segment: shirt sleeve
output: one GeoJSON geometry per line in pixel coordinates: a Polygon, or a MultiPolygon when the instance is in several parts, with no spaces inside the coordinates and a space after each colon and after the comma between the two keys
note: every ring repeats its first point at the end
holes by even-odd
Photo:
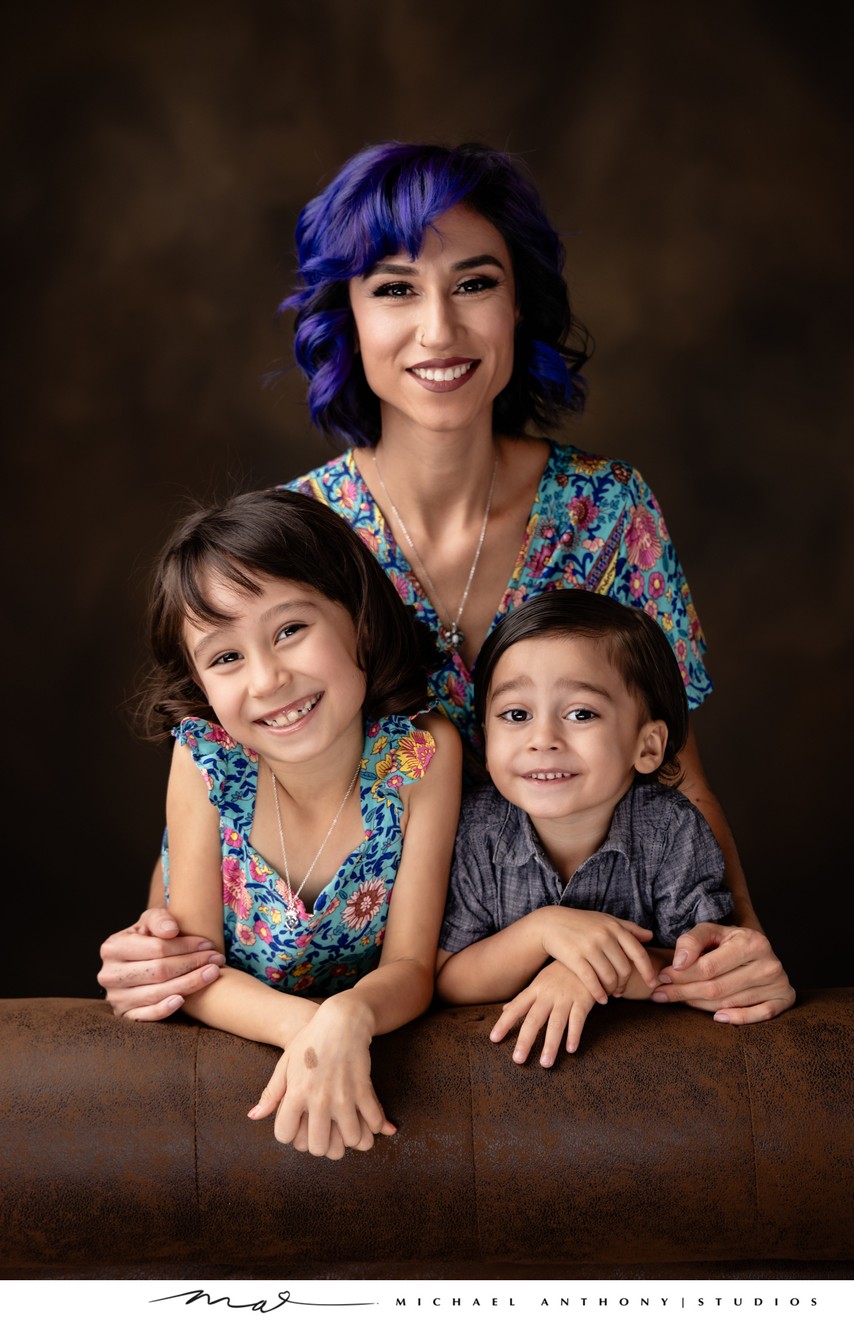
{"type": "Polygon", "coordinates": [[[447,901],[439,942],[440,949],[455,953],[493,934],[497,929],[495,917],[497,911],[496,884],[488,838],[484,836],[482,819],[479,823],[476,810],[469,802],[464,802],[454,850],[447,901]]]}
{"type": "Polygon", "coordinates": [[[616,463],[611,465],[617,480],[625,483],[626,503],[623,510],[621,540],[609,594],[626,604],[642,609],[659,623],[667,636],[677,660],[691,709],[698,707],[713,689],[704,661],[706,643],[687,580],[669,534],[663,514],[654,494],[638,472],[616,463]]]}
{"type": "Polygon", "coordinates": [[[652,882],[654,943],[671,949],[680,935],[700,922],[719,922],[727,920],[732,915],[732,896],[724,881],[724,863],[723,856],[711,830],[699,810],[683,795],[675,792],[660,842],[660,862],[652,882]]]}

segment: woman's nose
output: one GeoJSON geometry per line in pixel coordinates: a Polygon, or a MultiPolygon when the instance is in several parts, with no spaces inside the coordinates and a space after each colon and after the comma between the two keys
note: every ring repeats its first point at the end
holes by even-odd
{"type": "Polygon", "coordinates": [[[455,319],[453,303],[448,296],[437,293],[426,298],[421,308],[421,323],[418,333],[418,340],[423,347],[438,350],[446,349],[452,345],[455,332],[455,319]]]}

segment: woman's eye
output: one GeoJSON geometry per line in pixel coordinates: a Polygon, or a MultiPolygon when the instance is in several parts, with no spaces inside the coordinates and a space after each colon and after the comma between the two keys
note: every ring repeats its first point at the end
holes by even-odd
{"type": "Polygon", "coordinates": [[[508,723],[520,723],[530,720],[530,715],[526,709],[507,709],[499,714],[499,719],[508,723]]]}
{"type": "Polygon", "coordinates": [[[482,292],[497,287],[498,281],[492,277],[485,275],[479,275],[467,279],[461,282],[458,286],[458,292],[465,294],[470,294],[482,292]]]}
{"type": "Polygon", "coordinates": [[[399,298],[404,297],[411,292],[411,287],[407,282],[400,281],[385,283],[375,288],[371,291],[372,297],[381,298],[399,298]]]}
{"type": "Polygon", "coordinates": [[[583,723],[596,719],[596,713],[588,709],[574,709],[567,713],[566,720],[583,723]]]}

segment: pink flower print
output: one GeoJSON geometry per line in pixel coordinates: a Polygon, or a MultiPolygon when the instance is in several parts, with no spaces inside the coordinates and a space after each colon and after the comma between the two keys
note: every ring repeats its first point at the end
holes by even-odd
{"type": "Polygon", "coordinates": [[[560,545],[565,548],[569,548],[572,546],[574,539],[574,534],[569,531],[565,531],[561,536],[559,540],[560,545]]]}
{"type": "Polygon", "coordinates": [[[613,475],[617,481],[626,486],[632,475],[630,468],[623,464],[615,462],[612,462],[610,466],[613,475]]]}
{"type": "Polygon", "coordinates": [[[631,574],[629,585],[631,595],[636,599],[644,595],[645,589],[645,579],[643,574],[636,570],[631,574]]]}
{"type": "Polygon", "coordinates": [[[236,931],[239,941],[245,946],[250,947],[257,943],[255,934],[247,924],[238,922],[236,925],[236,931]]]}
{"type": "Polygon", "coordinates": [[[282,981],[285,975],[283,970],[270,966],[265,969],[265,977],[271,982],[278,982],[282,981]]]}
{"type": "Polygon", "coordinates": [[[387,779],[386,783],[389,788],[398,789],[404,784],[403,776],[399,773],[396,773],[387,779]]]}
{"type": "Polygon", "coordinates": [[[357,531],[361,539],[374,556],[378,556],[380,541],[379,536],[370,529],[360,528],[357,531]]]}
{"type": "Polygon", "coordinates": [[[348,900],[342,918],[343,923],[351,930],[357,930],[366,926],[380,910],[387,894],[387,887],[380,877],[362,884],[348,900]]]}
{"type": "Polygon", "coordinates": [[[569,516],[572,523],[580,530],[586,529],[599,514],[599,509],[589,497],[575,497],[570,501],[569,510],[569,516]]]}
{"type": "Polygon", "coordinates": [[[302,934],[295,939],[295,944],[298,949],[303,949],[312,941],[312,933],[307,932],[302,934]]]}
{"type": "Polygon", "coordinates": [[[657,619],[658,613],[658,608],[656,603],[652,600],[647,600],[644,606],[644,612],[654,620],[657,619]]]}
{"type": "Polygon", "coordinates": [[[225,843],[234,848],[238,848],[242,847],[242,837],[234,828],[228,827],[223,832],[223,839],[225,843]]]}
{"type": "Polygon", "coordinates": [[[655,517],[643,505],[631,508],[630,522],[625,534],[627,550],[627,558],[630,564],[646,569],[652,568],[660,557],[662,548],[657,534],[655,517]]]}
{"type": "Polygon", "coordinates": [[[668,531],[663,516],[659,514],[657,522],[657,528],[659,537],[662,543],[666,543],[670,540],[668,531]]]}
{"type": "Polygon", "coordinates": [[[461,680],[456,676],[451,675],[447,680],[445,684],[445,695],[454,707],[464,709],[466,705],[466,691],[465,686],[461,680]]]}
{"type": "Polygon", "coordinates": [[[209,791],[213,788],[214,782],[212,777],[206,768],[201,768],[202,772],[203,778],[209,791]]]}
{"type": "Polygon", "coordinates": [[[294,991],[297,992],[307,989],[313,984],[314,980],[313,975],[308,974],[298,979],[298,980],[294,985],[294,991]]]}
{"type": "Polygon", "coordinates": [[[675,645],[674,650],[678,660],[683,661],[687,655],[687,647],[684,638],[679,638],[675,645]]]}
{"type": "Polygon", "coordinates": [[[383,944],[386,929],[384,925],[380,930],[374,937],[374,944],[379,947],[383,944]]]}
{"type": "Polygon", "coordinates": [[[533,578],[540,578],[545,567],[551,560],[553,552],[553,548],[546,544],[533,554],[528,563],[529,574],[533,578]]]}
{"type": "Polygon", "coordinates": [[[244,751],[248,761],[254,763],[258,762],[259,758],[258,752],[244,745],[244,751]]]}
{"type": "Polygon", "coordinates": [[[216,743],[226,750],[230,750],[237,747],[236,741],[219,725],[212,724],[208,733],[205,736],[206,741],[216,743]]]}
{"type": "Polygon", "coordinates": [[[664,576],[659,571],[655,571],[649,574],[648,584],[650,596],[656,599],[661,597],[665,591],[666,583],[664,576]]]}
{"type": "Polygon", "coordinates": [[[380,728],[380,724],[378,722],[374,722],[369,725],[368,730],[368,736],[373,739],[379,732],[380,728]]]}
{"type": "Polygon", "coordinates": [[[272,932],[270,926],[261,919],[257,919],[254,925],[254,931],[264,942],[269,943],[272,938],[272,932]]]}
{"type": "Polygon", "coordinates": [[[349,478],[345,478],[341,482],[335,495],[335,500],[346,508],[351,510],[356,506],[357,492],[357,488],[355,482],[349,478]]]}
{"type": "Polygon", "coordinates": [[[583,548],[593,553],[597,553],[604,545],[604,539],[597,537],[598,538],[585,539],[582,544],[583,548]]]}
{"type": "Polygon", "coordinates": [[[249,914],[251,907],[251,897],[246,887],[246,878],[236,858],[230,856],[223,859],[222,867],[223,881],[223,903],[233,911],[237,917],[245,919],[249,914]]]}
{"type": "Polygon", "coordinates": [[[264,882],[272,873],[272,869],[250,853],[249,864],[249,871],[252,879],[257,882],[264,882]]]}
{"type": "Polygon", "coordinates": [[[689,674],[686,666],[684,662],[680,661],[679,663],[679,669],[685,686],[688,687],[690,682],[689,674]]]}

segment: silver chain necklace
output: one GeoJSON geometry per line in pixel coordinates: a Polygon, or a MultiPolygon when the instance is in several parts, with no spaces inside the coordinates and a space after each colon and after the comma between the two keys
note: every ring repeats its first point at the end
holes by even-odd
{"type": "Polygon", "coordinates": [[[279,802],[279,783],[275,774],[271,769],[274,803],[280,846],[284,867],[287,890],[285,923],[289,931],[294,931],[298,924],[296,902],[312,873],[339,820],[345,806],[352,792],[361,766],[359,762],[343,799],[300,885],[295,893],[292,888],[284,840],[279,802]]]}
{"type": "Polygon", "coordinates": [[[444,642],[455,650],[466,638],[459,626],[479,560],[486,533],[497,478],[498,458],[496,454],[481,528],[465,587],[455,615],[451,615],[443,603],[397,507],[392,499],[384,481],[376,453],[372,456],[378,479],[389,506],[417,563],[421,575],[440,616],[440,636],[444,642]],[[444,618],[450,621],[448,625],[443,624],[444,618]]]}

